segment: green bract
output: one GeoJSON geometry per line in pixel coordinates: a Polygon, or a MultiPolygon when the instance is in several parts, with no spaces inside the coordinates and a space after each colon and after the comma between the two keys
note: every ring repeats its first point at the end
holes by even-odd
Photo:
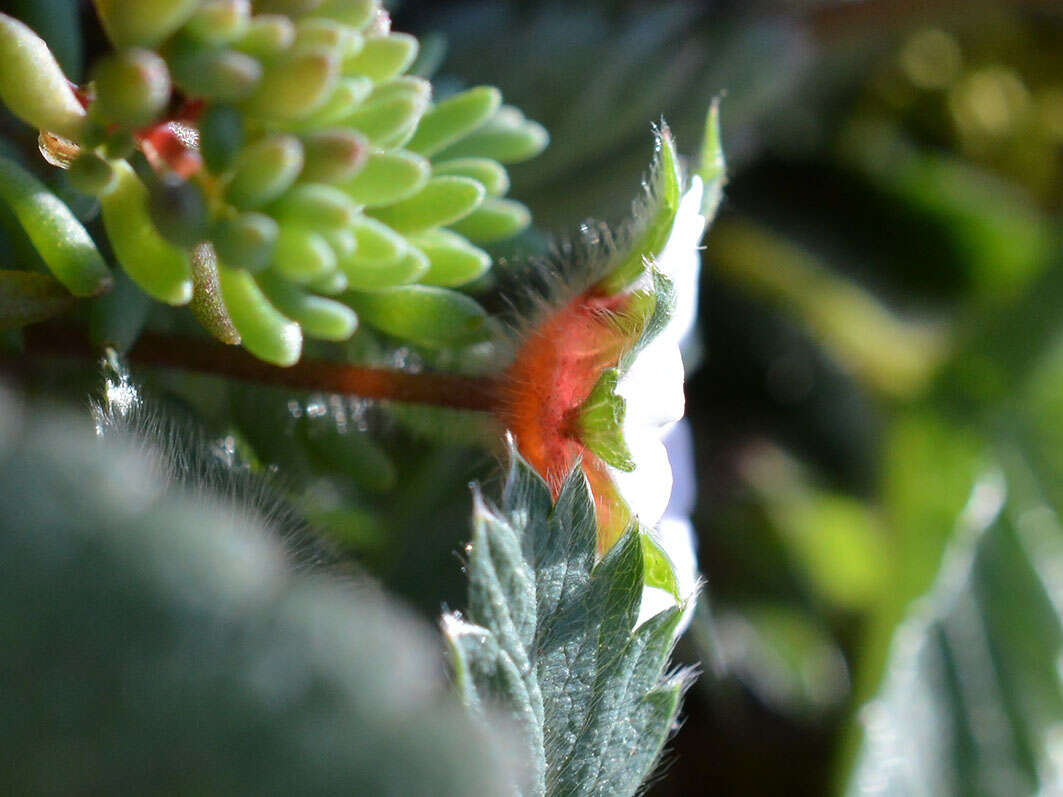
{"type": "MultiPolygon", "coordinates": [[[[209,332],[229,344],[238,340],[259,358],[284,366],[299,358],[303,336],[340,341],[353,333],[359,320],[392,336],[429,347],[459,346],[482,339],[486,314],[473,299],[452,290],[482,277],[492,258],[476,245],[516,235],[531,223],[526,207],[503,197],[510,185],[504,165],[536,156],[547,143],[546,130],[507,105],[493,86],[479,86],[436,99],[430,81],[405,73],[419,53],[417,38],[393,31],[379,0],[299,0],[249,3],[244,0],[95,0],[96,11],[115,49],[90,68],[94,82],[74,93],[44,41],[18,20],[0,15],[0,46],[8,53],[0,77],[0,98],[24,121],[54,135],[42,137],[48,162],[70,168],[71,186],[99,198],[111,252],[140,289],[166,304],[192,303],[193,314],[209,332]]],[[[63,264],[45,257],[61,281],[79,296],[99,290],[65,275],[63,264]]],[[[49,206],[63,204],[42,186],[36,201],[49,206]]],[[[91,268],[106,276],[102,261],[91,268]]]]}

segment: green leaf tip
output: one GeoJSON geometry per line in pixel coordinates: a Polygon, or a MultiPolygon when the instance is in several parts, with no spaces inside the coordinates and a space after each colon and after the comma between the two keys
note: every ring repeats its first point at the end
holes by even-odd
{"type": "Polygon", "coordinates": [[[634,527],[598,562],[593,498],[581,469],[575,467],[554,501],[545,482],[517,452],[510,438],[511,463],[499,506],[493,506],[477,493],[474,502],[473,537],[468,549],[469,605],[465,616],[448,615],[443,622],[456,685],[468,708],[476,714],[490,707],[509,715],[527,746],[527,768],[515,790],[524,795],[635,795],[650,775],[677,716],[681,695],[690,682],[690,673],[664,676],[682,611],[677,606],[636,625],[647,575],[660,582],[660,558],[634,527]]]}
{"type": "Polygon", "coordinates": [[[719,107],[721,98],[717,97],[712,102],[708,111],[697,172],[703,182],[704,188],[701,209],[702,214],[710,225],[718,209],[723,197],[723,190],[727,181],[726,162],[722,146],[719,107]]]}
{"type": "Polygon", "coordinates": [[[621,252],[615,265],[611,266],[597,287],[603,293],[608,295],[620,292],[636,281],[646,270],[648,264],[661,253],[671,233],[679,205],[683,179],[675,144],[669,127],[663,123],[655,133],[655,156],[652,169],[653,174],[649,188],[648,210],[627,247],[621,252]]]}

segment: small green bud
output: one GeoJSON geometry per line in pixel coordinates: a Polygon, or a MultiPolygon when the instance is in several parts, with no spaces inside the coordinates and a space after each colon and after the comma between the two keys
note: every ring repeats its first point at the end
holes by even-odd
{"type": "Polygon", "coordinates": [[[171,58],[174,78],[187,94],[210,99],[220,102],[234,102],[250,96],[264,79],[262,65],[254,58],[244,53],[226,49],[185,50],[171,58]]]}
{"type": "Polygon", "coordinates": [[[93,111],[101,114],[106,119],[131,127],[143,126],[157,118],[169,103],[171,91],[170,75],[165,61],[153,52],[142,48],[131,48],[104,56],[96,64],[92,73],[96,94],[93,111]]]}
{"type": "Polygon", "coordinates": [[[337,256],[326,240],[321,234],[305,228],[286,226],[280,229],[272,267],[273,271],[291,281],[299,283],[311,283],[326,277],[337,269],[337,256]]]}
{"type": "Polygon", "coordinates": [[[227,44],[244,35],[247,30],[251,16],[251,0],[205,0],[184,26],[184,32],[191,38],[209,45],[217,46],[227,44]]]}
{"type": "Polygon", "coordinates": [[[13,212],[35,248],[51,272],[75,296],[95,296],[107,290],[112,284],[111,273],[91,237],[67,206],[40,181],[13,161],[0,156],[0,196],[13,212]]]}
{"type": "Polygon", "coordinates": [[[385,36],[367,38],[361,51],[356,56],[346,59],[343,63],[343,75],[364,75],[379,83],[403,73],[415,59],[418,49],[418,40],[409,34],[393,33],[385,36]]]}
{"type": "Polygon", "coordinates": [[[71,88],[62,70],[45,42],[23,23],[0,12],[0,98],[13,114],[33,127],[54,133],[75,141],[79,140],[85,124],[86,113],[71,88]]]}
{"type": "Polygon", "coordinates": [[[172,245],[161,236],[152,222],[148,209],[149,192],[126,161],[117,161],[112,164],[117,177],[112,188],[100,197],[103,223],[116,258],[125,270],[148,294],[161,301],[175,305],[185,305],[191,298],[193,289],[189,259],[183,250],[172,245]]]}
{"type": "Polygon", "coordinates": [[[233,268],[243,268],[253,272],[261,271],[267,268],[274,258],[279,236],[279,228],[275,220],[265,214],[254,212],[244,212],[234,217],[222,220],[215,225],[211,235],[214,249],[220,261],[233,268]]]}
{"type": "Polygon", "coordinates": [[[399,232],[409,232],[450,225],[469,215],[483,202],[485,195],[483,185],[467,178],[446,176],[430,178],[422,190],[413,196],[391,205],[373,210],[372,215],[399,232]]]}
{"type": "Polygon", "coordinates": [[[264,205],[280,196],[294,183],[303,165],[303,154],[301,142],[293,136],[281,134],[262,139],[245,148],[238,157],[234,173],[227,186],[225,194],[228,201],[240,208],[252,208],[264,205]]]}
{"type": "Polygon", "coordinates": [[[427,112],[421,120],[415,135],[408,143],[406,149],[425,156],[432,156],[484,124],[498,109],[501,103],[501,94],[495,87],[482,86],[468,90],[443,101],[427,112]]]}
{"type": "Polygon", "coordinates": [[[367,207],[377,207],[389,205],[413,195],[422,189],[429,179],[432,167],[427,160],[411,153],[401,151],[387,152],[376,151],[371,153],[366,164],[354,178],[338,185],[358,203],[367,207]]]}
{"type": "Polygon", "coordinates": [[[509,190],[510,184],[509,178],[505,168],[499,162],[484,158],[470,158],[455,159],[433,164],[433,175],[440,176],[460,176],[475,180],[484,186],[488,196],[502,196],[509,190]]]}
{"type": "Polygon", "coordinates": [[[96,196],[108,190],[113,184],[115,177],[114,171],[108,161],[96,153],[89,150],[83,150],[79,156],[72,162],[67,172],[67,176],[72,186],[77,190],[83,193],[96,196]]]}
{"type": "Polygon", "coordinates": [[[296,287],[289,282],[265,272],[257,277],[258,284],[271,304],[286,316],[298,322],[306,335],[323,340],[342,341],[349,339],[357,327],[357,317],[353,310],[339,302],[308,293],[296,287]]]}
{"type": "Polygon", "coordinates": [[[375,19],[380,9],[379,0],[325,0],[313,10],[309,12],[310,16],[331,18],[352,27],[357,30],[361,30],[375,19]]]}
{"type": "Polygon", "coordinates": [[[491,266],[491,258],[488,253],[472,245],[461,236],[447,230],[437,229],[410,235],[409,241],[427,256],[430,264],[429,270],[419,278],[419,283],[452,287],[462,285],[472,281],[483,275],[491,266]]]}
{"type": "Polygon", "coordinates": [[[106,134],[102,146],[104,156],[111,160],[123,160],[130,157],[137,150],[137,143],[132,131],[123,127],[106,134]]]}
{"type": "Polygon", "coordinates": [[[359,208],[347,194],[337,188],[328,185],[308,183],[295,186],[273,203],[269,209],[273,216],[284,225],[290,224],[318,229],[341,229],[349,226],[359,214],[359,208]]]}
{"type": "Polygon", "coordinates": [[[263,61],[271,61],[291,48],[295,39],[295,25],[288,17],[274,14],[256,14],[251,19],[246,29],[240,37],[230,45],[236,49],[263,61]]]}
{"type": "Polygon", "coordinates": [[[303,136],[304,156],[304,167],[299,177],[300,181],[311,182],[338,183],[348,181],[362,169],[368,160],[369,145],[365,138],[353,130],[338,129],[315,131],[303,136]]]}
{"type": "Polygon", "coordinates": [[[149,184],[149,208],[152,220],[162,236],[175,245],[189,249],[206,238],[208,214],[205,200],[200,186],[193,182],[181,179],[173,175],[165,175],[149,184]]]}
{"type": "Polygon", "coordinates": [[[428,347],[443,347],[473,343],[485,339],[487,315],[483,308],[471,298],[457,292],[432,286],[408,285],[378,291],[346,294],[345,297],[363,322],[391,335],[428,347]]]}
{"type": "Polygon", "coordinates": [[[278,120],[298,120],[321,108],[331,95],[339,79],[339,60],[326,51],[318,48],[299,50],[282,61],[270,65],[257,91],[246,103],[246,110],[255,115],[278,120]]]}
{"type": "Polygon", "coordinates": [[[244,143],[244,135],[243,118],[239,111],[231,106],[212,104],[204,112],[199,122],[200,136],[200,150],[207,168],[215,174],[225,171],[232,166],[244,143]]]}
{"type": "Polygon", "coordinates": [[[549,136],[545,128],[535,122],[526,119],[519,110],[510,106],[502,106],[494,117],[438,154],[441,161],[461,157],[488,157],[505,164],[524,161],[539,155],[549,142],[549,136]]]}
{"type": "Polygon", "coordinates": [[[302,347],[302,335],[299,325],[282,315],[267,299],[249,272],[242,269],[232,269],[224,265],[218,265],[219,284],[222,297],[234,326],[240,334],[243,346],[253,354],[263,360],[281,366],[290,366],[299,360],[302,347]]]}
{"type": "Polygon", "coordinates": [[[478,243],[490,243],[514,236],[526,229],[531,223],[531,212],[522,204],[514,200],[499,198],[488,198],[470,214],[452,225],[452,229],[469,239],[478,243]]]}
{"type": "Polygon", "coordinates": [[[98,16],[108,36],[117,47],[139,46],[152,47],[162,42],[184,24],[194,13],[202,0],[94,0],[98,16]]]}

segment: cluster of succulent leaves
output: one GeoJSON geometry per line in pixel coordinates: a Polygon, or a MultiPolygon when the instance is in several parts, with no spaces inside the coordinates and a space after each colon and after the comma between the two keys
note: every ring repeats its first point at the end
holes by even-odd
{"type": "MultiPolygon", "coordinates": [[[[473,299],[453,288],[474,282],[490,268],[491,256],[478,246],[516,235],[531,222],[526,207],[504,196],[510,185],[504,164],[532,158],[546,145],[547,134],[486,85],[435,98],[430,81],[409,72],[419,52],[416,37],[390,31],[390,19],[376,0],[251,3],[246,0],[160,0],[150,3],[99,0],[95,9],[115,50],[95,60],[86,86],[75,94],[45,42],[17,19],[0,16],[0,39],[4,68],[0,97],[14,114],[41,131],[41,151],[50,162],[65,168],[72,187],[97,198],[108,247],[126,275],[151,297],[171,305],[187,305],[212,335],[280,366],[298,361],[304,337],[346,341],[361,320],[385,333],[429,347],[454,346],[483,338],[486,314],[473,299]]],[[[0,191],[54,277],[74,296],[91,297],[110,290],[113,276],[95,242],[70,210],[17,161],[0,160],[0,191]]],[[[5,327],[36,320],[63,305],[40,279],[4,273],[10,307],[5,327]]],[[[128,345],[129,330],[102,335],[107,342],[128,345]]],[[[117,297],[104,312],[121,316],[124,297],[117,297]]]]}

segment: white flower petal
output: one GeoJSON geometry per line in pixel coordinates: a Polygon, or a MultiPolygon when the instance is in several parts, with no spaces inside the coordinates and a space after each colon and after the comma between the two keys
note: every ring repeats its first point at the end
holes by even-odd
{"type": "Polygon", "coordinates": [[[663,515],[668,503],[672,487],[672,474],[665,448],[657,429],[650,427],[625,429],[625,441],[637,468],[631,472],[624,472],[610,466],[609,473],[621,496],[633,513],[646,528],[657,525],[663,515]]]}
{"type": "Polygon", "coordinates": [[[684,416],[685,400],[683,388],[684,368],[677,343],[655,338],[639,353],[634,362],[621,377],[617,386],[617,393],[626,400],[625,437],[629,428],[652,426],[662,427],[680,420],[684,416]]]}
{"type": "Polygon", "coordinates": [[[689,334],[694,325],[697,309],[700,258],[699,245],[705,226],[705,219],[700,212],[703,190],[701,179],[695,175],[688,190],[681,199],[671,234],[656,262],[659,270],[672,281],[675,290],[676,302],[670,321],[660,336],[678,343],[689,334]]]}

